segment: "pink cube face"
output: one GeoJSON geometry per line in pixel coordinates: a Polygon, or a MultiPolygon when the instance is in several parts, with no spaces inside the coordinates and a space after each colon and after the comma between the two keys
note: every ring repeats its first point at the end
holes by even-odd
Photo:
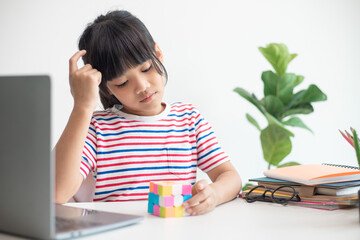
{"type": "Polygon", "coordinates": [[[160,206],[166,207],[170,207],[174,206],[174,196],[160,196],[159,201],[160,206]]]}
{"type": "Polygon", "coordinates": [[[155,184],[153,186],[153,193],[157,195],[158,195],[158,186],[159,185],[155,184]]]}
{"type": "Polygon", "coordinates": [[[158,205],[154,205],[153,208],[153,214],[157,216],[161,215],[160,214],[160,206],[158,205]]]}
{"type": "Polygon", "coordinates": [[[191,195],[192,194],[191,185],[192,184],[187,184],[189,185],[183,185],[182,188],[182,195],[191,195]]]}

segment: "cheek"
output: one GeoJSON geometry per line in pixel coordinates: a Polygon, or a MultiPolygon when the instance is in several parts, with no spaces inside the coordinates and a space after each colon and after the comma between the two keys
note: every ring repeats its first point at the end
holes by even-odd
{"type": "Polygon", "coordinates": [[[130,94],[129,89],[128,91],[124,89],[125,90],[119,89],[116,91],[114,91],[114,95],[121,103],[125,103],[131,101],[133,98],[133,94],[130,94]]]}
{"type": "Polygon", "coordinates": [[[158,73],[156,77],[155,80],[156,78],[156,83],[155,83],[157,87],[163,90],[164,89],[166,85],[166,81],[165,77],[161,76],[160,76],[158,73]]]}

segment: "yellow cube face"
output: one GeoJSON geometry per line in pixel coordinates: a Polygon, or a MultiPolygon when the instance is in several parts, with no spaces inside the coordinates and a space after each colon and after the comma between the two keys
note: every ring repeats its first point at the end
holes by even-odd
{"type": "Polygon", "coordinates": [[[173,207],[160,207],[159,216],[162,217],[166,218],[171,217],[175,217],[175,208],[173,207]]]}
{"type": "Polygon", "coordinates": [[[158,185],[158,194],[161,196],[168,196],[172,195],[172,186],[170,185],[158,185]]]}
{"type": "Polygon", "coordinates": [[[184,215],[184,208],[181,206],[177,206],[179,207],[174,207],[175,211],[175,217],[183,217],[184,215]]]}

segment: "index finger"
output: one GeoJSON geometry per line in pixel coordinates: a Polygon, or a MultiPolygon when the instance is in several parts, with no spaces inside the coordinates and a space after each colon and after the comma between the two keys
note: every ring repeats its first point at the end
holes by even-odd
{"type": "Polygon", "coordinates": [[[209,196],[208,189],[207,190],[208,185],[206,181],[204,180],[202,180],[198,182],[193,186],[193,194],[191,198],[187,200],[185,204],[183,205],[184,207],[193,206],[203,201],[209,196]],[[194,190],[195,187],[195,192],[194,190]]]}
{"type": "Polygon", "coordinates": [[[86,50],[81,50],[77,52],[70,58],[69,63],[69,72],[71,73],[78,70],[78,66],[77,63],[80,58],[86,54],[86,50]]]}

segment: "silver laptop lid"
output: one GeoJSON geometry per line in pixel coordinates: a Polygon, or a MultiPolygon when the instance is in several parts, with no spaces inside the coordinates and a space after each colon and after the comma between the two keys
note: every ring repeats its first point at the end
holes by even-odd
{"type": "Polygon", "coordinates": [[[51,238],[55,231],[53,222],[50,216],[54,216],[53,195],[51,191],[53,188],[53,180],[51,177],[53,169],[50,153],[51,144],[50,143],[50,95],[51,89],[49,76],[12,76],[10,77],[0,77],[0,108],[1,112],[0,123],[1,130],[0,143],[0,187],[1,191],[0,204],[0,231],[30,236],[37,238],[51,238]],[[48,178],[48,182],[43,180],[48,178]]]}

